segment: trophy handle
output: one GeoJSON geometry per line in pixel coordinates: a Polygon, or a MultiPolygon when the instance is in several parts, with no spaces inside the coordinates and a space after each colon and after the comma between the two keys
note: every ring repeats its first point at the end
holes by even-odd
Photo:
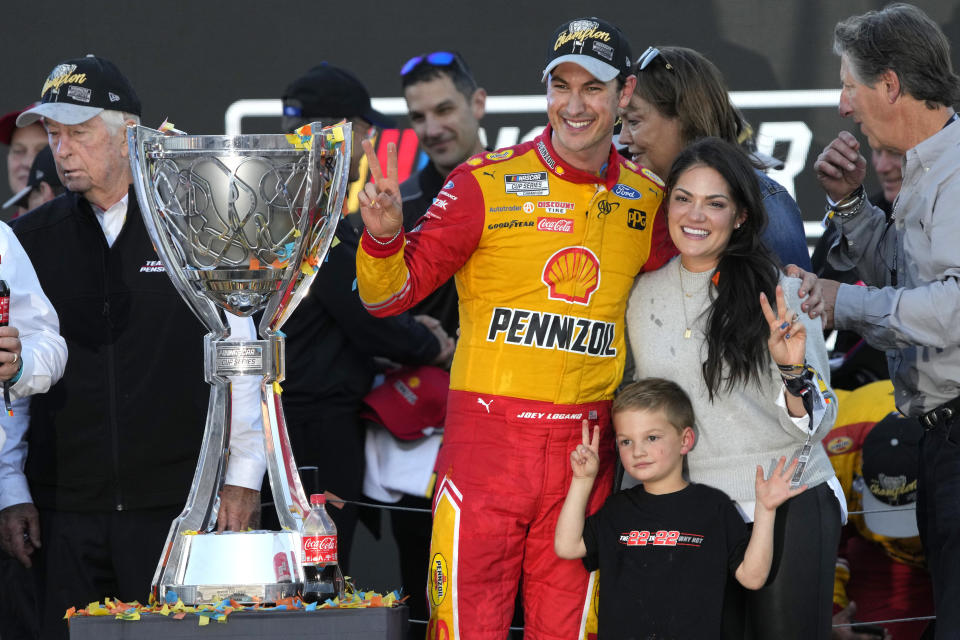
{"type": "Polygon", "coordinates": [[[127,127],[127,142],[137,199],[149,237],[175,288],[193,312],[207,328],[223,337],[227,332],[216,306],[211,300],[197,292],[189,283],[184,271],[185,259],[169,234],[163,233],[158,227],[163,214],[157,210],[155,189],[150,178],[148,166],[147,154],[151,145],[150,138],[165,135],[159,131],[138,125],[132,125],[127,127]]]}
{"type": "Polygon", "coordinates": [[[321,143],[322,149],[316,144],[311,145],[309,152],[309,167],[304,206],[309,206],[307,215],[302,215],[298,225],[299,232],[307,233],[310,228],[310,235],[307,239],[299,269],[292,269],[281,282],[278,294],[272,297],[266,307],[259,326],[260,335],[265,338],[271,333],[278,331],[303,299],[333,241],[341,215],[349,177],[350,158],[352,151],[352,124],[347,122],[325,127],[316,122],[310,125],[315,140],[321,143]],[[333,166],[326,177],[319,177],[320,154],[328,158],[327,149],[331,150],[333,166]],[[318,216],[325,219],[319,226],[313,224],[318,216]]]}

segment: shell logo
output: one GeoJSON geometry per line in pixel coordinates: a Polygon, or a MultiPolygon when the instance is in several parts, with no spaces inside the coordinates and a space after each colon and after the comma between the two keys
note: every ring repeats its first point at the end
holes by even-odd
{"type": "Polygon", "coordinates": [[[594,253],[586,247],[576,246],[562,249],[553,254],[547,261],[542,272],[542,280],[548,288],[548,299],[561,300],[578,304],[587,305],[593,293],[598,289],[600,282],[600,262],[594,253]]]}
{"type": "Polygon", "coordinates": [[[430,563],[429,590],[432,603],[435,607],[440,605],[444,600],[448,590],[449,580],[449,575],[445,558],[439,553],[435,553],[430,563]]]}

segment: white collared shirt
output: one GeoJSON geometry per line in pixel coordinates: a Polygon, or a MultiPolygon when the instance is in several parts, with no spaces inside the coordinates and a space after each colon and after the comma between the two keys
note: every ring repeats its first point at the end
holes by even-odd
{"type": "Polygon", "coordinates": [[[119,201],[105,210],[94,204],[90,203],[106,238],[108,246],[112,247],[117,237],[122,229],[126,218],[129,194],[125,194],[119,201]]]}

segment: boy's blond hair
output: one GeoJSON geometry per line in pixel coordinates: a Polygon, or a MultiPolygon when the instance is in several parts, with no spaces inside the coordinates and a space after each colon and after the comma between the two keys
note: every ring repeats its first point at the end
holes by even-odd
{"type": "Polygon", "coordinates": [[[662,410],[670,423],[681,433],[685,427],[693,428],[695,419],[692,404],[688,396],[681,387],[672,381],[660,378],[646,378],[629,384],[621,389],[614,399],[612,407],[612,415],[629,411],[653,411],[662,410]]]}

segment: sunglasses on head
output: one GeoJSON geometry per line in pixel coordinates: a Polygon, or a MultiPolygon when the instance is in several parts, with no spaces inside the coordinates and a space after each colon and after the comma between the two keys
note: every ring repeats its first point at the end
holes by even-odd
{"type": "Polygon", "coordinates": [[[445,51],[438,51],[432,53],[415,56],[407,61],[401,68],[400,75],[405,76],[421,64],[425,62],[432,65],[443,67],[456,65],[460,64],[457,53],[445,51]]]}
{"type": "MultiPolygon", "coordinates": [[[[657,57],[661,54],[660,50],[656,47],[650,46],[644,52],[641,56],[639,56],[636,62],[638,71],[642,71],[657,57]]],[[[672,65],[660,56],[666,69],[673,70],[672,65]]]]}

